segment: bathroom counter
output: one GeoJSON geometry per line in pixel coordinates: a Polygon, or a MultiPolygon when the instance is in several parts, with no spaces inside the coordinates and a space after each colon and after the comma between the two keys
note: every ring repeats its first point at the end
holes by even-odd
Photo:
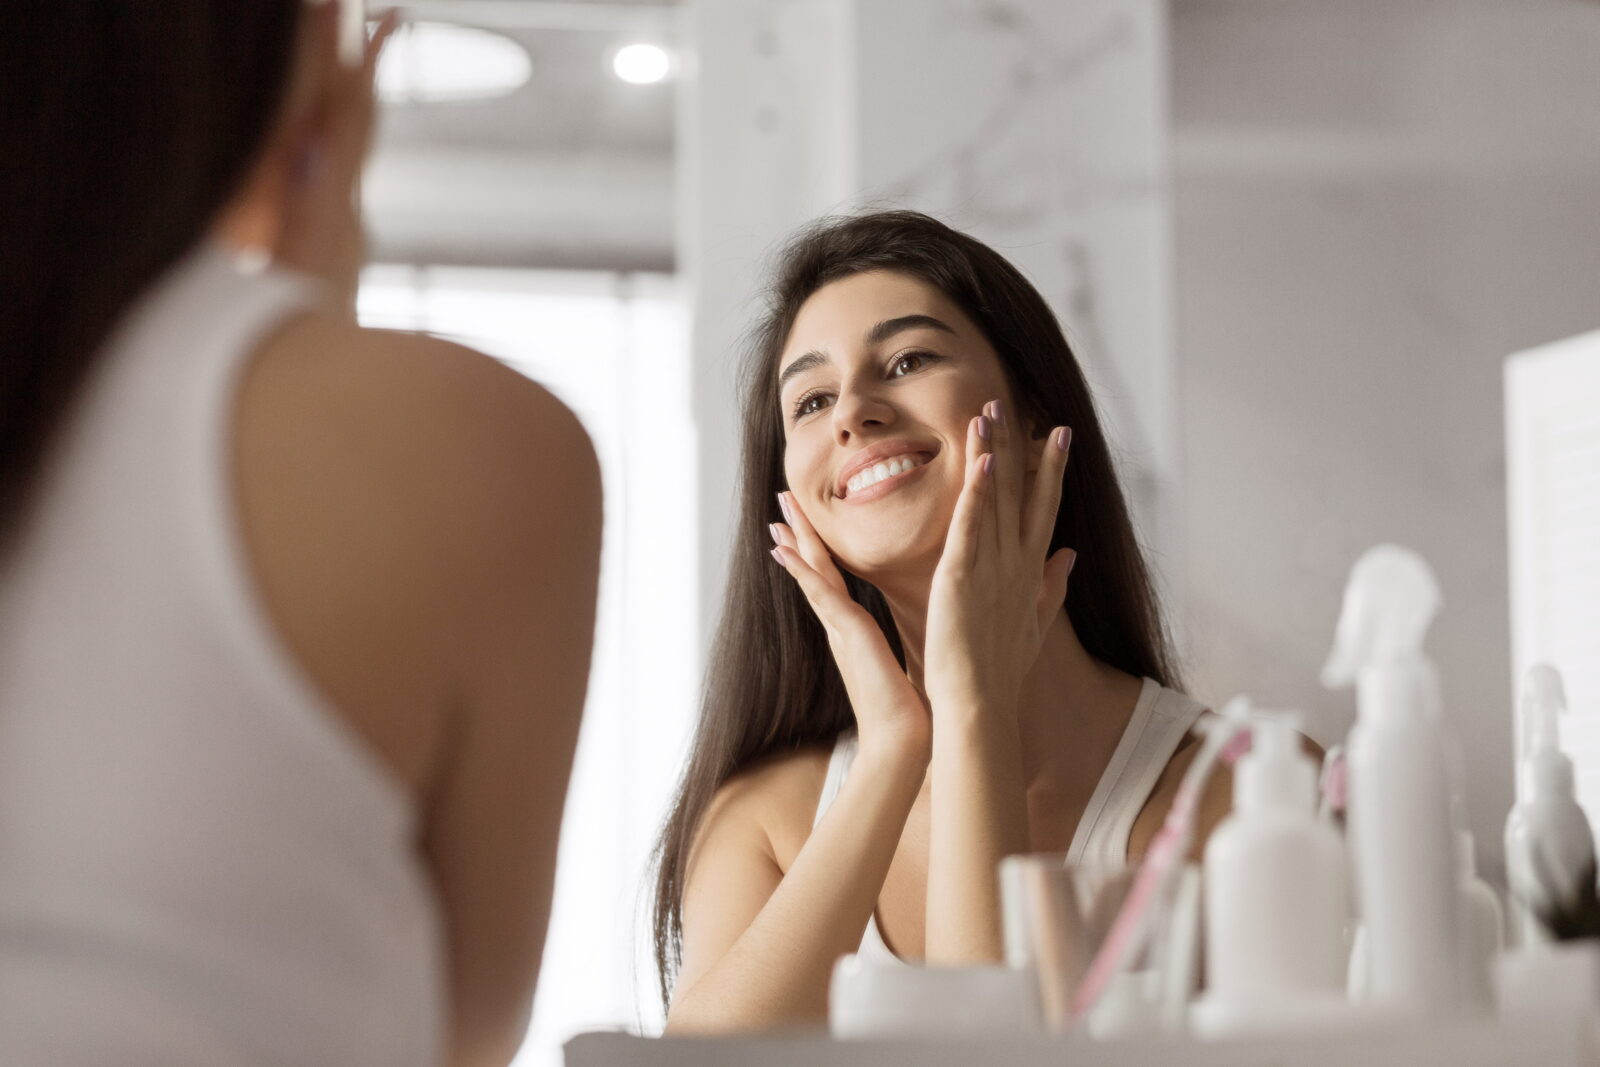
{"type": "Polygon", "coordinates": [[[1357,1034],[1337,1038],[1205,1043],[1173,1039],[1132,1040],[1113,1043],[1039,1037],[1005,1039],[947,1038],[834,1041],[822,1034],[740,1038],[645,1038],[622,1033],[580,1034],[565,1045],[566,1067],[971,1067],[1063,1067],[1219,1067],[1415,1067],[1419,1064],[1447,1064],[1451,1067],[1503,1067],[1520,1064],[1542,1067],[1600,1067],[1600,1057],[1580,1026],[1512,1025],[1482,1022],[1357,1034]]]}

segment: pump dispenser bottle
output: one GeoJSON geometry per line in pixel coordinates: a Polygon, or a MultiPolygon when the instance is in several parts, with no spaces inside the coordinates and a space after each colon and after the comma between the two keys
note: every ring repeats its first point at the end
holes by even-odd
{"type": "Polygon", "coordinates": [[[1323,671],[1323,682],[1330,687],[1356,686],[1358,716],[1348,742],[1349,834],[1358,904],[1364,925],[1366,998],[1374,1006],[1412,1016],[1449,1016],[1462,1011],[1462,985],[1456,972],[1460,954],[1457,842],[1451,817],[1449,780],[1437,672],[1422,650],[1424,637],[1440,605],[1440,593],[1430,568],[1417,553],[1397,546],[1381,545],[1365,552],[1351,571],[1332,655],[1323,671]]]}
{"type": "Polygon", "coordinates": [[[1516,930],[1523,945],[1550,941],[1547,924],[1553,916],[1572,908],[1594,882],[1596,857],[1590,824],[1576,801],[1572,761],[1559,748],[1559,715],[1567,706],[1561,674],[1551,666],[1539,663],[1526,672],[1520,704],[1523,758],[1518,786],[1519,799],[1509,815],[1505,835],[1507,871],[1516,930]]]}
{"type": "Polygon", "coordinates": [[[1317,816],[1317,772],[1288,717],[1258,718],[1252,727],[1252,749],[1235,765],[1233,813],[1212,833],[1204,855],[1207,993],[1190,1015],[1196,1033],[1209,1037],[1303,1031],[1338,1024],[1348,1025],[1349,1009],[1344,994],[1346,959],[1344,930],[1348,915],[1347,877],[1343,843],[1331,823],[1317,816]]]}

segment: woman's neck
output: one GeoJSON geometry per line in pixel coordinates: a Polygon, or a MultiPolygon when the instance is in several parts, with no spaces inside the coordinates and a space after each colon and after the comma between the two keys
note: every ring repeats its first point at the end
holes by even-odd
{"type": "MultiPolygon", "coordinates": [[[[1038,657],[1025,678],[1016,710],[1024,755],[1024,771],[1031,785],[1076,777],[1101,764],[1120,737],[1141,691],[1141,680],[1095,659],[1084,649],[1064,608],[1057,613],[1045,633],[1038,657]]],[[[908,675],[919,692],[926,696],[923,682],[928,586],[922,583],[889,589],[880,586],[899,633],[908,675]]]]}

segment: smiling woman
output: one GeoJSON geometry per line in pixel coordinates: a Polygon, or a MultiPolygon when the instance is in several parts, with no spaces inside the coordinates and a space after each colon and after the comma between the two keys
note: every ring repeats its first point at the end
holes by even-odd
{"type": "MultiPolygon", "coordinates": [[[[1086,384],[1058,324],[1037,291],[994,250],[921,214],[896,211],[817,223],[785,251],[745,375],[742,510],[727,597],[693,751],[660,844],[656,907],[657,956],[672,1031],[753,1029],[824,1021],[829,971],[838,955],[856,951],[949,964],[995,961],[1001,952],[995,865],[1004,854],[1040,849],[1117,861],[1143,848],[1170,804],[1176,778],[1194,751],[1183,740],[1203,709],[1180,694],[1157,604],[1086,384]]],[[[1220,817],[1226,780],[1208,798],[1208,818],[1220,817]]]]}

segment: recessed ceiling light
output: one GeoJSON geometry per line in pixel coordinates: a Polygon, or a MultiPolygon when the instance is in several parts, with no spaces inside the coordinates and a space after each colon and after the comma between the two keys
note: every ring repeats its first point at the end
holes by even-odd
{"type": "Polygon", "coordinates": [[[668,53],[660,46],[646,43],[636,43],[619,48],[613,59],[613,70],[618,77],[627,82],[635,84],[650,84],[662,81],[670,71],[671,63],[668,53]]]}
{"type": "Polygon", "coordinates": [[[507,95],[528,82],[533,67],[527,51],[513,39],[491,31],[435,22],[405,23],[387,44],[376,71],[376,87],[379,98],[388,103],[422,103],[472,101],[507,95]]]}

